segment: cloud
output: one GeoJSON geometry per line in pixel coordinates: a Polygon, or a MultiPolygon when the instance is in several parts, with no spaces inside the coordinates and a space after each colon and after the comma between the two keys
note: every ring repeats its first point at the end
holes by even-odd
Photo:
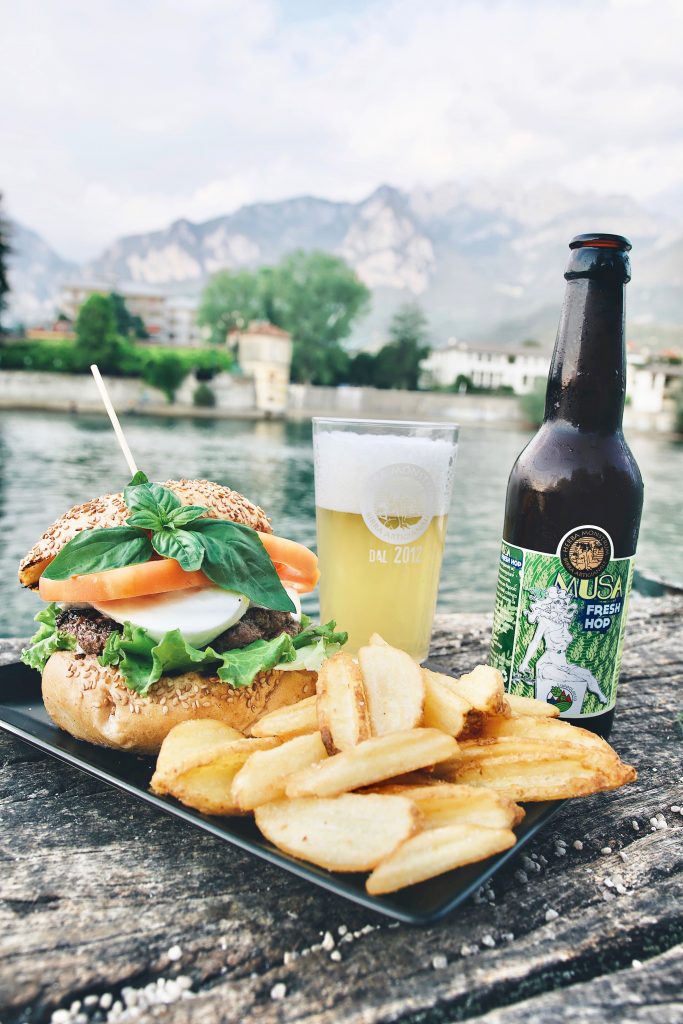
{"type": "Polygon", "coordinates": [[[162,227],[175,218],[208,219],[244,203],[310,192],[337,198],[358,198],[384,180],[406,187],[499,178],[515,184],[552,180],[577,188],[631,193],[642,201],[681,181],[683,102],[683,5],[676,0],[562,3],[558,0],[394,0],[304,7],[274,0],[193,0],[192,4],[162,0],[34,0],[5,10],[0,55],[0,89],[11,101],[0,114],[0,181],[10,213],[42,232],[57,249],[78,259],[95,253],[117,235],[162,227]]]}

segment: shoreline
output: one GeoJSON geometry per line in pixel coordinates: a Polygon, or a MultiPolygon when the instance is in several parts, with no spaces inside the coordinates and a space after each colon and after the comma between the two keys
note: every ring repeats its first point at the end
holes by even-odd
{"type": "MultiPolygon", "coordinates": [[[[127,407],[117,407],[119,417],[135,416],[164,419],[263,422],[306,422],[317,416],[330,416],[330,410],[323,407],[310,409],[290,408],[282,413],[273,413],[256,409],[219,407],[205,408],[177,403],[132,403],[127,407]]],[[[107,414],[101,403],[68,401],[46,401],[7,399],[0,396],[0,412],[38,412],[51,414],[96,416],[106,418],[107,414]]],[[[457,421],[461,429],[483,427],[504,430],[516,429],[533,431],[536,427],[519,418],[459,417],[454,409],[454,415],[430,417],[445,422],[457,421]]],[[[363,420],[424,419],[418,412],[408,416],[403,409],[377,411],[357,409],[347,414],[334,410],[340,418],[351,418],[363,420]]],[[[626,427],[627,432],[632,435],[658,438],[664,441],[683,442],[683,434],[670,431],[643,428],[633,423],[626,427]]]]}

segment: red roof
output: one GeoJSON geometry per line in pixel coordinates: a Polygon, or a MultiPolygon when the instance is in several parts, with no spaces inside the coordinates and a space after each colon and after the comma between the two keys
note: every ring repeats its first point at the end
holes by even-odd
{"type": "Polygon", "coordinates": [[[249,322],[248,327],[239,329],[235,328],[229,332],[229,337],[244,335],[266,335],[288,339],[292,338],[290,333],[278,327],[267,321],[254,321],[249,322]]]}

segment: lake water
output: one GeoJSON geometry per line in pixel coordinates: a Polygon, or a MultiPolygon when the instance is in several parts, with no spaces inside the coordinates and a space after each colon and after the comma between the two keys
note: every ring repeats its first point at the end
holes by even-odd
{"type": "MultiPolygon", "coordinates": [[[[0,413],[0,570],[3,582],[0,635],[22,635],[30,632],[38,599],[15,584],[18,562],[47,526],[71,506],[107,491],[120,490],[129,476],[105,418],[24,412],[0,413]]],[[[123,425],[139,466],[154,480],[180,476],[215,479],[239,490],[266,509],[276,532],[315,547],[313,473],[310,423],[174,420],[127,417],[123,425]]],[[[440,611],[492,611],[507,477],[514,460],[530,435],[523,431],[480,427],[462,429],[439,599],[440,611]]],[[[683,581],[683,445],[649,436],[630,439],[647,486],[638,562],[639,569],[675,581],[683,581]]],[[[316,596],[307,599],[308,612],[316,612],[316,596]]]]}

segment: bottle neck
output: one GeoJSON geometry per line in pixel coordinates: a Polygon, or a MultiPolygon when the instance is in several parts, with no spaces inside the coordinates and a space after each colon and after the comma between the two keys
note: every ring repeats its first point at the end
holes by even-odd
{"type": "Polygon", "coordinates": [[[549,375],[545,409],[545,421],[561,420],[588,432],[613,433],[622,428],[626,381],[624,334],[624,278],[617,274],[573,275],[570,268],[566,274],[567,286],[549,375]]]}

